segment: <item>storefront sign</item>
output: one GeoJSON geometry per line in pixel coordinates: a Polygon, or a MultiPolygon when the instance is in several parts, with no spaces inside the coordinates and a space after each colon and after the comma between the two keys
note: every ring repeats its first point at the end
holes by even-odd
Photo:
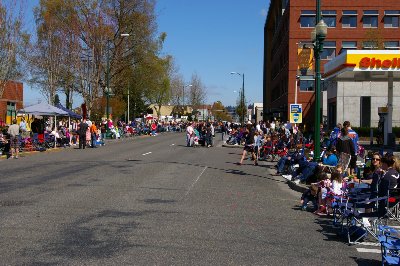
{"type": "Polygon", "coordinates": [[[362,68],[383,68],[387,69],[392,68],[400,68],[400,58],[386,59],[382,60],[378,58],[372,57],[364,57],[360,60],[359,65],[359,67],[362,68]]]}
{"type": "Polygon", "coordinates": [[[294,123],[298,124],[302,123],[302,105],[300,104],[290,104],[290,123],[294,123]]]}
{"type": "Polygon", "coordinates": [[[372,71],[383,72],[387,71],[391,72],[395,72],[400,71],[400,50],[348,50],[344,53],[339,55],[335,58],[329,62],[324,65],[324,77],[328,77],[335,75],[344,71],[352,71],[367,72],[372,71]]]}

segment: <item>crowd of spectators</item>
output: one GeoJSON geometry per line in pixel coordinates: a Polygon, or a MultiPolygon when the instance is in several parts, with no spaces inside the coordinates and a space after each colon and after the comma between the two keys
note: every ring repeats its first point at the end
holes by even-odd
{"type": "Polygon", "coordinates": [[[94,148],[105,145],[107,139],[117,139],[141,135],[146,135],[155,136],[161,132],[183,132],[186,128],[186,122],[178,121],[159,121],[155,119],[125,122],[121,120],[114,121],[104,119],[97,122],[87,119],[67,121],[62,119],[57,121],[57,126],[55,127],[50,119],[35,118],[31,121],[26,121],[24,117],[20,117],[18,122],[14,119],[12,125],[4,125],[3,129],[0,133],[0,154],[6,154],[9,159],[19,159],[19,151],[29,151],[33,150],[42,151],[50,148],[59,147],[78,146],[81,150],[87,147],[94,148]]]}

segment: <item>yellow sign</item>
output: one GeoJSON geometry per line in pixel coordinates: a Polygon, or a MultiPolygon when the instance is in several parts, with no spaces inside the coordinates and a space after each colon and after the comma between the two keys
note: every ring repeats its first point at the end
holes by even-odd
{"type": "Polygon", "coordinates": [[[298,69],[299,75],[306,75],[310,72],[307,71],[313,71],[313,50],[309,48],[303,47],[299,47],[298,50],[298,69]]]}

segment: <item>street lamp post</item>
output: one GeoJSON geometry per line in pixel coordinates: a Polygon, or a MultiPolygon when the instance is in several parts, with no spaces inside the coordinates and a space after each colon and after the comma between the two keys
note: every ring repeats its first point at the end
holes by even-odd
{"type": "Polygon", "coordinates": [[[182,105],[183,113],[184,115],[185,107],[185,88],[187,87],[191,87],[194,85],[190,84],[187,84],[183,86],[183,90],[182,101],[182,105]]]}
{"type": "Polygon", "coordinates": [[[106,72],[106,86],[105,90],[106,96],[106,120],[107,118],[106,125],[106,137],[109,136],[109,128],[108,124],[109,118],[109,106],[110,88],[110,60],[109,56],[110,50],[110,44],[111,40],[109,38],[107,41],[107,53],[106,72]]]}
{"type": "Polygon", "coordinates": [[[242,91],[240,97],[241,98],[240,100],[242,109],[243,109],[241,113],[241,124],[244,125],[245,119],[245,110],[248,108],[245,108],[245,99],[244,82],[245,77],[244,73],[240,74],[242,73],[234,72],[229,73],[232,74],[236,74],[240,76],[242,76],[242,91]]]}
{"type": "MultiPolygon", "coordinates": [[[[130,82],[128,77],[128,83],[127,100],[127,121],[125,122],[129,123],[130,113],[130,82]]],[[[119,35],[122,37],[128,37],[131,35],[128,33],[123,33],[119,35]]]]}
{"type": "Polygon", "coordinates": [[[315,28],[311,31],[311,39],[313,43],[314,54],[315,62],[315,110],[314,145],[314,161],[320,161],[320,122],[321,118],[320,111],[320,104],[321,84],[320,59],[320,54],[323,50],[323,42],[327,35],[327,26],[325,22],[321,18],[321,7],[320,0],[316,0],[316,24],[315,28]]]}

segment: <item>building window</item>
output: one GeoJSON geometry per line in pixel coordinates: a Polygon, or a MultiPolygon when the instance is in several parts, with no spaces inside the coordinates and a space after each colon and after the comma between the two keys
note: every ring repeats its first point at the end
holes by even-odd
{"type": "Polygon", "coordinates": [[[316,23],[315,22],[315,11],[305,10],[303,10],[302,12],[301,10],[300,23],[301,28],[311,28],[315,27],[316,23]]]}
{"type": "Polygon", "coordinates": [[[321,59],[324,60],[330,60],[335,57],[336,53],[336,42],[334,41],[324,41],[323,45],[324,47],[324,48],[320,56],[321,59]]]}
{"type": "Polygon", "coordinates": [[[363,27],[366,28],[377,28],[378,26],[378,16],[379,14],[377,10],[365,10],[363,16],[363,27]]]}
{"type": "Polygon", "coordinates": [[[373,50],[378,49],[378,42],[376,41],[363,41],[362,46],[363,49],[368,49],[373,50]]]}
{"type": "Polygon", "coordinates": [[[388,42],[384,42],[384,48],[387,50],[399,50],[400,48],[399,41],[386,41],[388,42]]]}
{"type": "Polygon", "coordinates": [[[7,111],[6,116],[10,116],[11,118],[16,116],[16,103],[14,102],[7,102],[7,111]]]}
{"type": "Polygon", "coordinates": [[[336,27],[336,11],[332,11],[326,10],[327,11],[322,11],[322,17],[324,21],[328,26],[328,27],[332,27],[332,28],[336,27]]]}
{"type": "Polygon", "coordinates": [[[356,28],[357,26],[357,11],[348,10],[344,10],[342,14],[342,27],[345,28],[356,28]]]}
{"type": "Polygon", "coordinates": [[[400,11],[398,10],[392,10],[388,11],[385,11],[384,16],[384,27],[387,28],[398,28],[399,26],[399,21],[400,11]]]}
{"type": "Polygon", "coordinates": [[[355,41],[342,41],[342,47],[339,53],[339,54],[343,53],[348,50],[356,50],[357,48],[357,42],[355,41]]]}
{"type": "Polygon", "coordinates": [[[314,91],[314,80],[308,80],[300,79],[299,84],[299,90],[304,92],[305,91],[314,91]]]}

